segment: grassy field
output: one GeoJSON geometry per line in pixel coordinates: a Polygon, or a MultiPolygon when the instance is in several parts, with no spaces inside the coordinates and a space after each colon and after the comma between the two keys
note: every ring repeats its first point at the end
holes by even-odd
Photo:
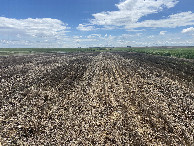
{"type": "Polygon", "coordinates": [[[168,48],[170,49],[166,48],[130,48],[132,49],[128,49],[128,51],[133,52],[137,52],[150,54],[164,56],[168,56],[182,58],[190,59],[194,59],[194,48],[168,48]]]}
{"type": "Polygon", "coordinates": [[[145,48],[119,48],[115,47],[117,48],[0,48],[0,55],[5,55],[24,54],[39,53],[43,53],[64,52],[108,52],[123,51],[132,52],[136,52],[149,54],[156,55],[174,57],[190,59],[194,59],[194,47],[186,48],[149,48],[151,47],[145,48]]]}

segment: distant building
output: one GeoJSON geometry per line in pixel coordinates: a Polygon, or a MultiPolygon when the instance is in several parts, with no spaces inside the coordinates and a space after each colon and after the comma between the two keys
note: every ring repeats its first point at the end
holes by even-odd
{"type": "Polygon", "coordinates": [[[131,48],[131,46],[127,46],[127,48],[131,48]]]}

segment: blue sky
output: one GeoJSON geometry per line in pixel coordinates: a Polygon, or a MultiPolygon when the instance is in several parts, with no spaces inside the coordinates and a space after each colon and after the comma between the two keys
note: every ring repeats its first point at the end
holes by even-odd
{"type": "Polygon", "coordinates": [[[100,46],[107,47],[105,46],[124,47],[129,45],[134,46],[141,46],[190,45],[194,45],[194,0],[0,0],[0,47],[83,47],[100,46]]]}

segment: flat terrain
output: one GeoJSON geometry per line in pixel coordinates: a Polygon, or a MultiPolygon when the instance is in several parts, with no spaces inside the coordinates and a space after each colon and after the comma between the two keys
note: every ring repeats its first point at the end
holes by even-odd
{"type": "Polygon", "coordinates": [[[90,145],[192,145],[194,142],[194,87],[194,61],[190,60],[148,55],[140,53],[120,52],[96,52],[92,53],[56,53],[15,56],[0,56],[0,145],[7,145],[90,145]]]}
{"type": "Polygon", "coordinates": [[[194,59],[194,46],[187,46],[189,47],[182,46],[179,47],[131,47],[133,48],[127,47],[108,47],[110,48],[103,47],[85,48],[0,48],[0,56],[17,55],[15,54],[20,55],[30,54],[35,53],[33,54],[42,53],[67,53],[86,52],[122,52],[120,51],[126,52],[130,52],[143,53],[155,55],[164,56],[174,57],[181,58],[190,59],[194,59]]]}

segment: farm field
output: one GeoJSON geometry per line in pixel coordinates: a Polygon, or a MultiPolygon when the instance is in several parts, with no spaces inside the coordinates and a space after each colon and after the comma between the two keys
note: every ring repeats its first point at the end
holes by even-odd
{"type": "Polygon", "coordinates": [[[194,133],[194,121],[193,117],[194,113],[194,59],[190,60],[163,56],[157,56],[135,52],[105,52],[55,53],[32,54],[7,56],[0,56],[0,142],[1,145],[102,145],[192,145],[194,141],[193,137],[194,133]]]}
{"type": "Polygon", "coordinates": [[[116,47],[110,48],[102,47],[90,48],[0,48],[0,56],[17,55],[35,54],[46,53],[65,53],[90,52],[129,52],[133,52],[149,54],[161,56],[175,57],[179,58],[194,59],[194,47],[190,46],[191,47],[184,47],[166,48],[162,47],[154,48],[149,47],[135,48],[124,48],[116,47]]]}
{"type": "Polygon", "coordinates": [[[151,48],[147,47],[149,48],[132,48],[127,50],[130,52],[136,52],[149,54],[163,56],[175,57],[179,58],[194,59],[194,47],[183,48],[179,47],[181,48],[177,47],[179,48],[161,48],[163,47],[159,48],[161,47],[155,48],[151,48]]]}

